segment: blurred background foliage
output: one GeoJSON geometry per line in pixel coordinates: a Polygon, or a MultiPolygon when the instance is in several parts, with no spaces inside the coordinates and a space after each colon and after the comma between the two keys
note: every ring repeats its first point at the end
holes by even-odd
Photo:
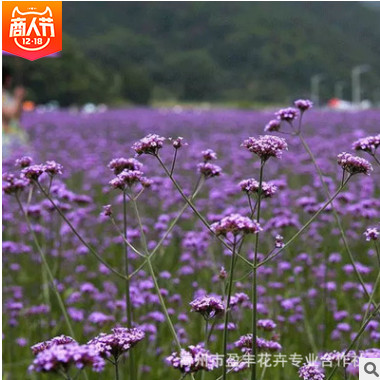
{"type": "Polygon", "coordinates": [[[297,96],[309,96],[310,77],[317,73],[324,73],[324,80],[321,87],[321,99],[333,98],[334,82],[345,81],[344,97],[350,99],[350,73],[354,65],[365,63],[371,65],[371,70],[363,78],[364,98],[380,98],[380,3],[328,2],[133,2],[63,2],[63,52],[59,59],[46,58],[31,62],[15,57],[4,57],[4,61],[15,67],[19,71],[18,77],[29,89],[29,98],[40,103],[54,99],[64,106],[89,102],[116,104],[127,102],[145,105],[155,100],[230,102],[286,102],[297,96]]]}

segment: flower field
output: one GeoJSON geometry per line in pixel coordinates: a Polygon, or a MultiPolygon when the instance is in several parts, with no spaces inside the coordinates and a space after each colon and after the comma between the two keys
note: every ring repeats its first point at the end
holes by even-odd
{"type": "Polygon", "coordinates": [[[3,161],[3,379],[196,379],[319,380],[358,378],[357,357],[380,357],[380,197],[380,155],[375,152],[380,143],[380,110],[339,113],[314,110],[309,101],[297,101],[293,107],[278,111],[126,109],[84,114],[61,111],[25,114],[23,122],[29,134],[29,143],[3,161]]]}

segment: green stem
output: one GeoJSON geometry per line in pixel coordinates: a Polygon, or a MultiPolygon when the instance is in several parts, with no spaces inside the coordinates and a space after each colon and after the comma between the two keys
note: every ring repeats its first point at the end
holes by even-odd
{"type": "MultiPolygon", "coordinates": [[[[252,317],[252,354],[254,361],[251,371],[251,379],[254,380],[256,379],[256,374],[257,370],[256,363],[256,350],[257,342],[256,344],[257,336],[257,261],[259,241],[259,233],[256,233],[255,238],[255,245],[254,256],[253,269],[252,292],[252,300],[253,304],[252,317]]],[[[260,165],[259,184],[257,204],[257,222],[261,221],[260,220],[261,208],[262,188],[263,176],[263,172],[265,161],[262,160],[260,165]]]]}
{"type": "MultiPolygon", "coordinates": [[[[126,305],[127,327],[130,328],[133,326],[132,311],[132,307],[130,293],[129,267],[128,246],[126,243],[127,239],[127,211],[126,192],[124,189],[123,194],[123,225],[124,247],[125,250],[124,255],[125,276],[126,278],[125,282],[126,300],[126,305]]],[[[135,374],[134,357],[133,350],[129,350],[129,370],[130,380],[135,380],[135,374]]],[[[115,367],[118,372],[118,364],[116,360],[115,367]]]]}
{"type": "Polygon", "coordinates": [[[62,211],[56,204],[52,198],[50,196],[43,188],[38,181],[35,181],[35,182],[40,190],[44,195],[50,202],[57,211],[58,213],[84,246],[86,246],[93,255],[104,265],[112,272],[122,279],[126,279],[124,275],[123,274],[119,272],[111,266],[96,252],[94,248],[89,245],[81,236],[74,227],[71,223],[66,217],[62,211]]]}
{"type": "Polygon", "coordinates": [[[23,207],[18,195],[16,195],[16,199],[20,209],[26,221],[29,230],[32,236],[35,245],[40,255],[47,274],[58,302],[66,323],[69,332],[71,336],[75,339],[75,335],[65,306],[60,294],[56,286],[54,277],[51,271],[44,253],[39,243],[34,231],[32,227],[28,216],[23,207]]]}
{"type": "Polygon", "coordinates": [[[224,319],[223,342],[223,380],[225,380],[227,375],[227,349],[228,327],[228,319],[229,313],[232,288],[233,284],[234,264],[235,260],[236,242],[236,236],[234,239],[232,252],[230,264],[230,268],[229,281],[227,293],[227,300],[225,308],[224,319]]]}
{"type": "Polygon", "coordinates": [[[269,261],[270,261],[276,257],[288,247],[292,242],[298,238],[298,236],[302,234],[304,230],[306,230],[313,221],[329,206],[342,190],[347,183],[351,177],[349,176],[345,181],[342,186],[340,186],[333,196],[307,221],[300,230],[297,231],[285,245],[281,248],[274,254],[268,257],[259,263],[257,264],[257,268],[261,267],[263,265],[269,261]]]}
{"type": "MultiPolygon", "coordinates": [[[[115,370],[115,380],[119,380],[119,371],[118,360],[116,360],[114,364],[115,370]]],[[[132,377],[131,380],[133,379],[132,377]]]]}
{"type": "MultiPolygon", "coordinates": [[[[206,220],[195,207],[191,200],[184,193],[182,189],[178,183],[170,173],[163,162],[159,156],[159,155],[154,156],[156,157],[160,164],[163,168],[165,172],[171,180],[174,185],[182,197],[190,207],[196,215],[202,222],[206,227],[224,246],[232,252],[232,247],[228,244],[219,236],[215,234],[210,225],[206,220]]],[[[248,265],[252,268],[252,264],[245,258],[239,254],[237,256],[248,265]]]]}
{"type": "Polygon", "coordinates": [[[168,325],[178,349],[181,350],[181,346],[173,324],[169,315],[165,302],[161,293],[153,267],[150,259],[145,235],[139,211],[136,202],[132,197],[131,200],[136,216],[140,232],[140,237],[144,252],[145,252],[149,271],[153,281],[155,289],[159,298],[160,303],[167,321],[168,325]]]}

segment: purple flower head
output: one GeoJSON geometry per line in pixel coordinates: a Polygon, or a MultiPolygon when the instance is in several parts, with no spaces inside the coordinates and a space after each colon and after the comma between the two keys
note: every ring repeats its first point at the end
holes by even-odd
{"type": "Polygon", "coordinates": [[[325,377],[324,372],[323,374],[322,370],[318,364],[314,362],[310,362],[303,365],[299,370],[299,376],[304,380],[323,380],[325,377]]]}
{"type": "Polygon", "coordinates": [[[41,352],[55,345],[63,345],[71,343],[76,343],[76,341],[72,338],[68,336],[62,335],[58,336],[46,341],[38,343],[32,346],[31,349],[34,355],[36,355],[41,352]]]}
{"type": "Polygon", "coordinates": [[[21,168],[24,168],[30,166],[32,164],[33,160],[31,157],[27,156],[23,156],[15,161],[15,165],[21,168]]]}
{"type": "Polygon", "coordinates": [[[158,151],[162,148],[165,138],[160,136],[156,134],[149,134],[140,140],[134,143],[132,147],[138,155],[145,154],[157,155],[158,151]]]}
{"type": "Polygon", "coordinates": [[[276,235],[275,240],[275,247],[278,248],[282,248],[284,245],[284,240],[283,236],[279,235],[276,235]]]}
{"type": "Polygon", "coordinates": [[[186,349],[188,350],[182,349],[180,353],[174,352],[169,356],[166,359],[167,364],[171,365],[173,368],[178,369],[183,373],[194,373],[201,370],[210,371],[218,367],[217,362],[208,350],[204,349],[200,344],[195,346],[191,345],[186,349]]]}
{"type": "Polygon", "coordinates": [[[112,179],[109,183],[114,189],[119,189],[123,190],[127,185],[127,187],[131,187],[136,184],[141,182],[144,173],[138,170],[133,170],[125,169],[119,174],[118,174],[116,178],[112,179]]]}
{"type": "Polygon", "coordinates": [[[35,164],[37,165],[32,165],[25,168],[21,171],[21,173],[25,178],[33,180],[38,180],[39,177],[44,173],[45,169],[44,165],[40,164],[35,164]]]}
{"type": "Polygon", "coordinates": [[[365,237],[366,235],[366,240],[369,241],[374,240],[372,241],[378,240],[380,233],[377,228],[373,227],[369,227],[371,228],[367,228],[367,229],[364,233],[365,237]]]}
{"type": "Polygon", "coordinates": [[[288,108],[280,109],[279,111],[275,113],[275,114],[279,120],[288,121],[288,122],[292,121],[297,118],[298,114],[298,110],[294,108],[290,107],[288,108]]]}
{"type": "MultiPolygon", "coordinates": [[[[253,193],[258,194],[259,190],[259,182],[254,179],[250,178],[251,179],[247,179],[240,182],[239,185],[242,191],[244,191],[248,193],[253,193]]],[[[262,196],[266,198],[269,197],[273,196],[276,192],[278,187],[265,182],[262,182],[262,186],[261,190],[262,196]]]]}
{"type": "Polygon", "coordinates": [[[102,357],[108,357],[113,356],[117,360],[120,355],[127,351],[134,346],[145,337],[145,333],[141,330],[137,328],[123,328],[120,327],[112,329],[112,333],[108,334],[102,333],[88,342],[88,345],[94,346],[98,351],[102,357]]]}
{"type": "Polygon", "coordinates": [[[217,158],[217,156],[215,152],[211,149],[207,149],[201,152],[201,153],[205,162],[206,162],[218,159],[217,158]]]}
{"type": "Polygon", "coordinates": [[[182,146],[189,145],[183,141],[185,139],[182,137],[178,137],[174,139],[173,138],[169,138],[170,141],[172,141],[172,144],[175,149],[178,149],[182,147],[182,146]]]}
{"type": "Polygon", "coordinates": [[[218,222],[212,224],[211,227],[212,231],[217,235],[226,235],[231,232],[233,235],[244,234],[257,233],[262,230],[259,223],[256,221],[244,216],[237,214],[231,214],[223,218],[218,222]]]}
{"type": "Polygon", "coordinates": [[[223,302],[219,298],[212,296],[203,296],[205,297],[200,297],[190,302],[191,310],[192,311],[200,313],[203,317],[207,320],[223,313],[225,309],[223,302]]]}
{"type": "Polygon", "coordinates": [[[221,174],[222,170],[219,166],[212,164],[208,162],[204,162],[206,163],[200,163],[197,165],[199,172],[207,178],[210,178],[218,176],[221,174]]]}
{"type": "Polygon", "coordinates": [[[102,215],[106,216],[110,216],[114,213],[112,213],[112,209],[111,205],[107,204],[109,205],[104,205],[103,208],[102,215]]]}
{"type": "Polygon", "coordinates": [[[134,171],[135,170],[141,170],[143,166],[139,161],[133,158],[118,158],[111,160],[108,166],[114,173],[116,175],[120,174],[122,172],[126,169],[134,171]]]}
{"type": "Polygon", "coordinates": [[[376,150],[380,145],[380,134],[379,134],[375,136],[370,136],[358,139],[358,140],[353,143],[352,148],[355,150],[359,150],[367,152],[373,155],[375,154],[376,150]]]}
{"type": "Polygon", "coordinates": [[[276,324],[273,320],[269,319],[262,319],[257,321],[257,326],[265,331],[272,331],[276,328],[276,324]]]}
{"type": "MultiPolygon", "coordinates": [[[[282,347],[278,342],[272,340],[268,340],[258,337],[256,339],[256,346],[259,350],[275,352],[273,351],[279,351],[283,348],[282,347]]],[[[234,343],[235,347],[240,349],[244,353],[251,353],[252,351],[253,335],[251,334],[247,334],[243,336],[242,336],[234,343]]]]}
{"type": "Polygon", "coordinates": [[[280,158],[282,156],[282,152],[288,148],[286,141],[282,138],[275,136],[265,135],[258,138],[251,137],[247,139],[243,142],[242,146],[246,147],[249,151],[259,156],[263,160],[265,161],[272,157],[280,158]]]}
{"type": "Polygon", "coordinates": [[[305,99],[299,99],[295,101],[294,104],[301,112],[303,112],[312,108],[313,107],[313,103],[309,100],[305,99]]]}
{"type": "Polygon", "coordinates": [[[277,119],[272,119],[274,120],[270,120],[266,125],[264,129],[267,132],[275,132],[280,130],[281,125],[281,121],[277,119]]]}
{"type": "Polygon", "coordinates": [[[58,174],[62,174],[62,171],[63,167],[61,164],[57,163],[54,161],[47,161],[44,166],[44,172],[49,174],[50,176],[54,176],[58,174]]]}
{"type": "Polygon", "coordinates": [[[4,174],[3,177],[3,181],[2,188],[5,194],[12,195],[12,194],[16,194],[25,189],[30,183],[29,179],[23,178],[18,178],[11,174],[4,174]]]}
{"type": "Polygon", "coordinates": [[[38,353],[33,362],[29,368],[29,371],[42,372],[60,372],[67,373],[72,365],[73,366],[80,370],[86,367],[91,367],[93,371],[98,372],[102,371],[104,369],[105,363],[104,359],[100,356],[98,351],[94,346],[86,345],[80,345],[75,342],[61,345],[54,345],[38,353]]]}
{"type": "Polygon", "coordinates": [[[371,164],[366,160],[362,158],[357,156],[353,156],[352,154],[344,152],[343,152],[338,155],[337,161],[340,166],[346,171],[351,174],[353,174],[362,173],[366,175],[370,175],[370,173],[373,169],[371,164]]]}

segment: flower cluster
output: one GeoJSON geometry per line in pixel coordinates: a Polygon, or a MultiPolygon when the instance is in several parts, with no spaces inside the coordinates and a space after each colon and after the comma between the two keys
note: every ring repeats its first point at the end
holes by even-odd
{"type": "Polygon", "coordinates": [[[275,322],[273,320],[269,319],[262,319],[257,321],[257,327],[262,329],[265,331],[273,331],[276,327],[277,326],[275,322]]]}
{"type": "Polygon", "coordinates": [[[174,139],[170,138],[168,139],[172,141],[172,146],[173,144],[174,149],[178,149],[182,147],[182,146],[189,145],[183,141],[185,139],[182,137],[178,137],[174,139]]]}
{"type": "Polygon", "coordinates": [[[145,154],[157,155],[158,151],[163,147],[163,143],[165,140],[165,138],[160,136],[156,134],[148,134],[148,135],[138,141],[134,143],[132,147],[138,155],[145,154]]]}
{"type": "Polygon", "coordinates": [[[110,186],[116,189],[124,190],[126,186],[131,187],[136,184],[141,182],[144,173],[139,170],[130,170],[126,169],[121,172],[121,173],[117,175],[117,177],[113,179],[109,182],[110,186]]]}
{"type": "Polygon", "coordinates": [[[54,161],[46,161],[46,163],[44,164],[39,164],[27,166],[22,169],[21,174],[24,177],[28,179],[34,180],[38,180],[38,179],[43,173],[47,173],[51,177],[56,175],[58,174],[62,174],[62,170],[63,168],[61,164],[57,163],[54,161]]]}
{"type": "Polygon", "coordinates": [[[299,370],[299,376],[304,380],[322,380],[326,377],[325,376],[320,367],[317,363],[313,362],[311,362],[303,365],[299,370]]]}
{"type": "Polygon", "coordinates": [[[112,160],[111,160],[108,166],[114,173],[116,175],[122,173],[125,169],[133,171],[140,170],[142,169],[143,165],[137,160],[133,158],[117,158],[112,160]]]}
{"type": "Polygon", "coordinates": [[[24,168],[30,166],[32,164],[33,160],[31,157],[27,156],[23,156],[15,161],[15,166],[19,166],[17,167],[24,168]]]}
{"type": "Polygon", "coordinates": [[[72,365],[79,369],[83,369],[85,367],[91,367],[93,371],[98,372],[102,371],[104,369],[105,363],[104,359],[99,354],[97,348],[91,345],[80,345],[75,342],[64,344],[55,344],[39,352],[29,368],[30,371],[41,372],[60,372],[67,373],[72,365]]]}
{"type": "Polygon", "coordinates": [[[12,194],[16,194],[25,189],[30,183],[28,179],[24,178],[20,178],[16,177],[12,174],[4,174],[3,177],[3,181],[2,188],[5,194],[12,195],[12,194]]]}
{"type": "Polygon", "coordinates": [[[280,158],[282,156],[282,152],[288,148],[286,141],[282,138],[275,136],[268,135],[264,135],[257,138],[250,137],[243,142],[242,146],[246,147],[249,151],[259,156],[263,160],[265,161],[272,157],[280,158]]]}
{"type": "Polygon", "coordinates": [[[306,99],[299,99],[295,101],[294,104],[301,112],[303,112],[312,108],[313,104],[310,100],[306,99]]]}
{"type": "Polygon", "coordinates": [[[193,373],[201,370],[210,371],[217,368],[217,364],[213,357],[208,350],[204,349],[201,345],[192,345],[187,348],[187,350],[181,349],[181,353],[174,352],[166,358],[166,362],[174,368],[179,370],[183,373],[193,373]]]}
{"type": "Polygon", "coordinates": [[[72,338],[68,336],[62,335],[53,338],[49,340],[37,343],[31,347],[31,349],[34,355],[37,355],[38,353],[43,351],[55,345],[63,345],[71,343],[76,343],[76,341],[72,338]]]}
{"type": "Polygon", "coordinates": [[[358,139],[358,140],[353,143],[352,148],[355,150],[359,150],[367,152],[373,155],[375,154],[376,150],[380,145],[380,134],[379,134],[375,136],[370,136],[358,139]]]}
{"type": "Polygon", "coordinates": [[[297,118],[298,114],[298,110],[294,108],[290,107],[289,108],[279,109],[281,110],[277,111],[275,115],[276,115],[279,120],[288,121],[288,122],[292,121],[297,118]]]}
{"type": "Polygon", "coordinates": [[[212,224],[211,227],[212,231],[217,235],[226,235],[231,232],[233,235],[254,233],[258,233],[262,229],[257,221],[251,219],[247,217],[243,216],[239,214],[231,214],[221,219],[219,222],[217,222],[212,224]]]}
{"type": "MultiPolygon", "coordinates": [[[[254,179],[250,178],[251,179],[247,179],[240,182],[239,185],[242,191],[249,193],[253,193],[258,194],[259,192],[260,183],[254,179]]],[[[261,194],[262,196],[267,198],[272,196],[276,193],[277,189],[277,186],[271,184],[266,182],[262,182],[261,190],[261,194]]]]}
{"type": "MultiPolygon", "coordinates": [[[[279,351],[283,348],[282,347],[279,343],[273,340],[267,340],[263,338],[257,337],[256,338],[256,347],[260,350],[274,352],[279,351]]],[[[252,353],[253,334],[247,334],[242,336],[234,343],[235,347],[241,349],[243,353],[248,353],[248,354],[252,353]]]]}
{"type": "Polygon", "coordinates": [[[221,174],[222,170],[219,166],[212,164],[208,162],[204,162],[206,163],[199,163],[198,166],[197,166],[200,173],[206,177],[204,178],[210,178],[218,176],[221,174]]]}
{"type": "Polygon", "coordinates": [[[225,309],[223,302],[217,297],[211,296],[206,296],[197,298],[191,302],[190,301],[191,311],[200,313],[203,317],[207,320],[223,313],[225,309]]]}
{"type": "Polygon", "coordinates": [[[207,149],[201,152],[201,153],[205,162],[206,162],[218,159],[217,158],[217,156],[215,152],[211,149],[207,149]]]}
{"type": "Polygon", "coordinates": [[[362,158],[357,156],[353,156],[352,154],[344,152],[343,152],[338,155],[337,159],[338,163],[343,169],[344,170],[351,174],[364,173],[362,174],[370,175],[370,173],[373,169],[371,164],[366,160],[362,158]]]}
{"type": "Polygon", "coordinates": [[[281,121],[277,119],[272,119],[274,120],[270,120],[266,125],[264,129],[267,132],[276,132],[280,130],[281,125],[281,121]]]}
{"type": "Polygon", "coordinates": [[[374,240],[378,240],[378,238],[380,234],[379,230],[375,227],[369,227],[371,228],[367,228],[367,229],[364,233],[365,237],[366,235],[366,240],[369,241],[374,240]]]}
{"type": "Polygon", "coordinates": [[[141,330],[137,328],[130,328],[132,329],[118,327],[112,329],[112,333],[108,334],[102,333],[88,342],[88,345],[94,346],[98,351],[102,357],[108,357],[113,356],[117,360],[119,356],[128,350],[135,345],[145,337],[145,333],[141,330]]]}

